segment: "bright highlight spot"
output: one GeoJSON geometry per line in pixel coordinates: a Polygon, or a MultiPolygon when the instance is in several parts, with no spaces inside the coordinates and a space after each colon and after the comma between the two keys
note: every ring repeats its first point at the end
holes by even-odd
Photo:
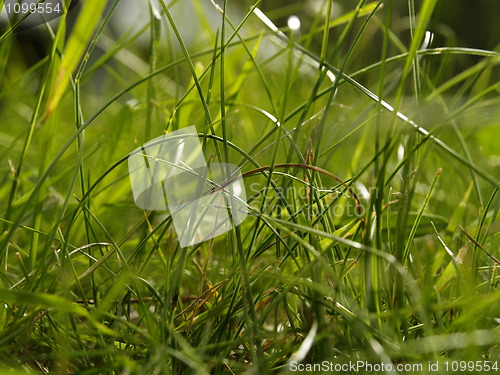
{"type": "Polygon", "coordinates": [[[290,30],[295,31],[299,30],[301,26],[301,24],[300,19],[295,15],[293,15],[289,17],[287,23],[290,30]]]}

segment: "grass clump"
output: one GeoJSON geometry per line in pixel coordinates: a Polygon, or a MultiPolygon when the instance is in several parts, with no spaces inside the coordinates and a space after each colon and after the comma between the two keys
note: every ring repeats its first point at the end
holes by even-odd
{"type": "MultiPolygon", "coordinates": [[[[364,368],[339,367],[345,373],[370,373],[369,365],[386,365],[379,373],[433,373],[436,365],[441,373],[489,373],[500,360],[499,311],[499,149],[496,135],[500,129],[498,51],[460,47],[434,16],[443,11],[437,0],[401,4],[387,1],[296,3],[274,8],[266,2],[239,4],[202,1],[110,2],[88,1],[58,20],[38,28],[46,43],[37,58],[23,51],[33,34],[8,26],[0,37],[0,369],[14,373],[151,374],[285,374],[323,364],[337,366],[364,363],[364,368]],[[249,217],[231,232],[194,246],[180,249],[169,212],[140,210],[134,203],[127,172],[127,154],[152,138],[195,124],[208,162],[235,163],[241,168],[247,193],[249,217]],[[298,14],[303,24],[297,31],[286,27],[287,16],[298,14]],[[133,17],[124,26],[123,13],[133,17]]],[[[315,367],[319,372],[334,373],[335,367],[315,367]]]]}

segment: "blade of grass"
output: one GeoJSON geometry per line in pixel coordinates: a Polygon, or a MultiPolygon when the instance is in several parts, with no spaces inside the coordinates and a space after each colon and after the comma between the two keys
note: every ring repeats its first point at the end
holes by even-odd
{"type": "Polygon", "coordinates": [[[58,105],[69,83],[71,74],[74,72],[87,48],[87,45],[98,25],[100,19],[105,7],[106,2],[99,0],[87,0],[84,4],[80,14],[63,53],[63,58],[57,74],[55,84],[50,96],[50,98],[43,116],[45,120],[51,115],[58,105]]]}

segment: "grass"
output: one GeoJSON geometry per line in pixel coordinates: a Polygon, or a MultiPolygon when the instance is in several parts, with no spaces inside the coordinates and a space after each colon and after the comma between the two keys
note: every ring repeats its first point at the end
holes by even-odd
{"type": "Polygon", "coordinates": [[[441,4],[434,0],[399,4],[389,1],[344,2],[341,15],[334,15],[339,3],[326,0],[314,13],[297,4],[271,9],[267,1],[236,5],[231,2],[185,1],[137,3],[145,16],[118,33],[115,25],[124,2],[84,1],[73,26],[69,16],[37,29],[47,40],[41,58],[31,61],[19,38],[30,34],[7,27],[0,39],[0,367],[3,373],[156,374],[287,374],[326,362],[339,366],[354,363],[402,365],[397,371],[345,367],[343,371],[321,369],[316,373],[436,373],[491,373],[500,359],[499,228],[499,164],[500,98],[498,45],[490,50],[456,46],[433,16],[441,4]],[[134,203],[126,167],[129,153],[152,138],[195,123],[208,161],[240,165],[247,193],[249,217],[231,232],[194,246],[180,249],[169,212],[140,210],[134,203]],[[288,30],[285,20],[297,11],[303,24],[300,31],[288,30]]]}

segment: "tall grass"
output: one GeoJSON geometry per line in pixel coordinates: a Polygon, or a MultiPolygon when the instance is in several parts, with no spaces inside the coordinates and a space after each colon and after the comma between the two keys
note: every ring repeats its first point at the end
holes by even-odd
{"type": "MultiPolygon", "coordinates": [[[[356,363],[405,365],[399,373],[435,373],[428,366],[437,363],[441,374],[452,361],[490,361],[492,365],[500,361],[499,228],[499,145],[500,115],[498,51],[450,46],[432,19],[439,2],[430,0],[400,4],[390,1],[345,2],[342,15],[335,14],[338,3],[326,0],[315,14],[300,13],[303,24],[299,32],[275,25],[293,13],[305,10],[301,4],[270,10],[268,2],[258,1],[245,8],[230,1],[141,2],[145,16],[118,33],[113,25],[124,2],[83,1],[75,26],[69,27],[66,16],[37,30],[48,38],[43,58],[35,62],[26,59],[14,24],[0,38],[0,371],[8,373],[167,374],[288,374],[298,365],[356,363]],[[247,192],[249,217],[231,232],[189,248],[180,249],[169,212],[140,210],[134,203],[126,168],[128,154],[153,137],[195,124],[208,161],[240,165],[247,192]],[[442,44],[430,41],[431,31],[442,44]]],[[[474,367],[461,372],[489,373],[474,367]]],[[[344,373],[370,373],[366,368],[344,373]]]]}

